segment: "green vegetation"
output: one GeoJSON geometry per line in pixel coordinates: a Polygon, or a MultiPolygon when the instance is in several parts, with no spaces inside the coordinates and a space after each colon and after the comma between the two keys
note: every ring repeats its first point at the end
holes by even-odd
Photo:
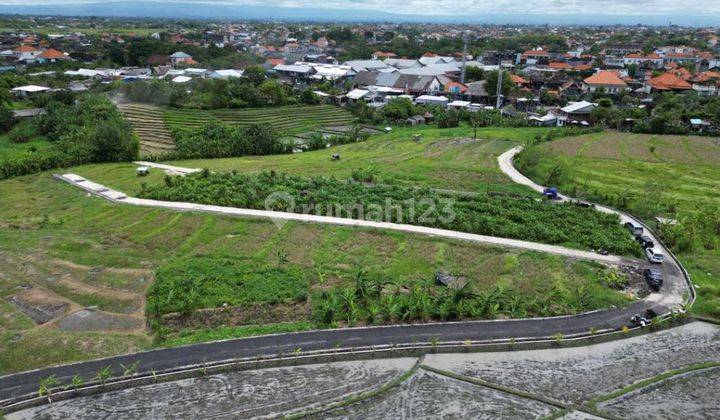
{"type": "Polygon", "coordinates": [[[270,126],[257,124],[241,128],[231,126],[221,123],[209,122],[197,129],[191,130],[184,130],[176,132],[176,151],[171,156],[181,158],[209,158],[228,157],[248,155],[266,155],[287,153],[291,152],[291,146],[281,142],[270,126]]]}
{"type": "Polygon", "coordinates": [[[174,312],[190,314],[194,309],[219,307],[223,305],[237,306],[258,303],[274,304],[289,301],[301,302],[307,300],[308,286],[307,272],[287,264],[280,267],[262,267],[227,258],[193,257],[169,262],[158,269],[155,282],[148,292],[148,303],[150,314],[159,315],[174,312]]]}
{"type": "Polygon", "coordinates": [[[275,334],[310,330],[318,328],[312,321],[296,321],[294,322],[282,322],[270,324],[258,325],[250,325],[230,327],[219,327],[207,329],[185,330],[180,331],[173,336],[162,341],[162,347],[172,347],[204,342],[221,340],[231,338],[240,338],[260,335],[275,334]]]}
{"type": "Polygon", "coordinates": [[[259,109],[242,109],[190,110],[166,109],[164,113],[164,120],[168,127],[184,129],[199,127],[209,121],[218,121],[233,125],[246,126],[256,124],[269,124],[274,129],[283,133],[300,132],[323,126],[342,125],[352,124],[354,118],[349,112],[337,106],[329,105],[298,105],[296,106],[283,106],[259,109]]]}
{"type": "MultiPolygon", "coordinates": [[[[627,305],[628,297],[604,285],[606,268],[551,255],[494,248],[476,244],[394,232],[290,223],[279,229],[267,221],[148,209],[113,204],[52,180],[47,172],[0,181],[0,247],[0,300],[0,372],[5,373],[54,364],[147,349],[154,345],[171,346],[209,340],[368,322],[363,299],[353,302],[358,308],[356,320],[341,316],[335,308],[332,323],[319,322],[322,307],[355,286],[358,272],[366,282],[382,285],[381,300],[396,301],[391,312],[395,317],[409,291],[416,290],[438,296],[451,293],[446,287],[433,284],[437,270],[466,278],[467,298],[485,296],[494,290],[500,305],[484,316],[518,316],[627,305]],[[102,304],[106,314],[113,317],[102,326],[89,326],[82,332],[67,331],[54,322],[41,324],[29,317],[16,302],[50,305],[68,304],[71,312],[89,303],[86,295],[115,299],[102,304]],[[182,308],[186,290],[190,296],[208,288],[209,278],[222,287],[212,288],[204,303],[192,307],[209,306],[208,310],[154,324],[156,334],[142,329],[147,316],[157,321],[154,303],[163,299],[166,311],[182,308]],[[271,277],[287,299],[268,300],[249,286],[260,277],[271,277]],[[304,281],[306,293],[279,280],[282,271],[304,281]],[[529,304],[535,296],[550,295],[548,312],[529,304]],[[260,303],[223,307],[237,298],[260,303]],[[144,305],[145,292],[152,284],[163,293],[148,294],[148,306],[144,305]],[[127,317],[140,320],[139,327],[122,324],[127,317]],[[523,303],[513,308],[511,300],[523,303]]],[[[511,183],[497,170],[497,155],[517,143],[548,132],[544,129],[480,128],[478,141],[470,141],[471,126],[442,130],[430,127],[398,128],[392,134],[375,136],[366,142],[337,146],[341,161],[332,161],[327,150],[299,154],[180,162],[184,166],[209,166],[194,162],[210,163],[221,169],[253,173],[276,168],[299,174],[310,175],[321,173],[346,178],[357,168],[368,169],[377,182],[474,190],[483,193],[492,190],[527,195],[532,193],[511,183]],[[415,132],[422,134],[421,142],[411,141],[415,132]]],[[[144,181],[150,186],[164,185],[164,173],[153,170],[148,177],[137,177],[130,163],[90,164],[66,170],[133,194],[144,181]]],[[[458,307],[451,312],[457,318],[475,316],[458,307]]],[[[383,314],[376,322],[386,322],[383,314]]]]}
{"type": "Polygon", "coordinates": [[[720,317],[720,187],[720,145],[714,138],[691,136],[645,135],[608,132],[563,139],[529,148],[515,160],[522,171],[540,183],[556,185],[569,194],[578,197],[583,197],[627,210],[643,218],[652,226],[658,225],[654,217],[659,216],[676,220],[677,224],[666,224],[659,226],[659,232],[667,244],[671,246],[690,273],[693,281],[697,286],[698,301],[693,307],[694,313],[720,317]]]}
{"type": "MultiPolygon", "coordinates": [[[[690,119],[698,118],[710,121],[716,128],[720,123],[720,99],[716,96],[700,97],[693,91],[680,94],[672,93],[664,93],[657,96],[657,102],[651,112],[647,109],[632,107],[613,107],[611,100],[608,106],[598,107],[593,114],[597,119],[608,127],[619,128],[630,118],[639,122],[632,128],[635,133],[673,134],[685,135],[690,133],[690,119]]],[[[638,99],[628,95],[622,98],[623,103],[639,103],[638,99]]],[[[720,134],[716,129],[706,128],[704,135],[716,136],[720,134]]],[[[602,100],[608,101],[610,98],[603,98],[602,100]]]]}
{"type": "MultiPolygon", "coordinates": [[[[492,192],[504,192],[526,195],[536,195],[525,187],[516,184],[498,169],[497,156],[518,143],[530,141],[537,136],[545,136],[555,131],[543,128],[478,128],[478,140],[472,140],[473,128],[466,126],[448,129],[439,129],[431,126],[395,128],[390,134],[377,134],[370,137],[368,141],[337,146],[330,150],[271,156],[252,156],[237,158],[172,161],[166,163],[185,167],[208,168],[214,171],[236,171],[240,173],[255,173],[274,170],[302,176],[314,176],[320,174],[342,178],[350,178],[353,171],[373,167],[375,182],[487,193],[492,192]],[[330,156],[337,152],[342,158],[338,161],[333,161],[330,156]],[[415,134],[420,134],[421,138],[419,142],[412,141],[415,134]]],[[[162,171],[152,171],[149,177],[137,178],[133,165],[125,164],[110,165],[88,165],[71,170],[108,186],[132,193],[139,191],[142,181],[150,185],[164,183],[162,171]]]]}
{"type": "Polygon", "coordinates": [[[115,107],[106,97],[87,95],[76,104],[70,105],[55,101],[49,103],[46,108],[46,114],[33,121],[31,126],[24,124],[15,130],[23,130],[23,136],[10,132],[9,139],[19,143],[42,143],[38,140],[30,141],[40,136],[53,143],[51,147],[38,148],[30,145],[25,154],[16,152],[0,158],[0,179],[37,172],[53,168],[92,162],[114,162],[131,160],[137,157],[138,149],[138,141],[129,131],[127,124],[115,107]]]}
{"type": "Polygon", "coordinates": [[[246,208],[277,210],[399,223],[407,223],[465,232],[595,249],[605,249],[615,254],[640,255],[639,247],[620,224],[616,216],[568,204],[558,204],[525,198],[457,195],[406,187],[382,185],[367,186],[357,183],[319,177],[311,179],[265,172],[258,175],[203,172],[179,178],[166,178],[166,185],[146,187],[139,192],[140,197],[168,201],[180,201],[246,208]],[[274,198],[276,192],[285,194],[279,199],[274,198]],[[288,207],[288,199],[295,205],[288,207]]]}

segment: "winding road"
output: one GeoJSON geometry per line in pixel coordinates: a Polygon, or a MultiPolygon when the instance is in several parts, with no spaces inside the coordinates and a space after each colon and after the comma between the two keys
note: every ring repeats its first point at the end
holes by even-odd
{"type": "MultiPolygon", "coordinates": [[[[683,303],[683,296],[689,289],[689,279],[675,258],[669,258],[662,266],[666,281],[661,293],[655,293],[627,308],[592,312],[571,316],[514,320],[474,321],[322,330],[262,336],[205,343],[181,347],[161,349],[29,371],[0,377],[0,405],[7,405],[10,400],[35,394],[41,379],[54,375],[63,383],[69,383],[75,374],[90,379],[103,367],[111,365],[120,373],[119,366],[138,362],[138,372],[142,374],[180,369],[185,366],[226,361],[239,358],[288,354],[300,348],[304,351],[333,349],[339,346],[356,348],[432,341],[449,342],[534,339],[548,338],[559,332],[566,336],[586,334],[591,330],[620,329],[633,314],[652,308],[662,314],[683,303]]],[[[65,174],[59,178],[87,191],[117,203],[163,208],[185,211],[204,211],[229,215],[270,218],[275,222],[288,220],[389,229],[538,251],[617,264],[622,263],[647,264],[636,260],[599,254],[550,245],[407,225],[318,216],[169,202],[133,198],[72,174],[65,174]]],[[[537,191],[543,188],[525,177],[512,166],[512,159],[522,148],[514,148],[503,154],[498,159],[501,170],[517,183],[525,185],[537,191]]],[[[195,170],[141,162],[175,173],[189,173],[195,170]]],[[[620,214],[621,220],[636,220],[630,216],[598,205],[597,210],[620,214]]]]}

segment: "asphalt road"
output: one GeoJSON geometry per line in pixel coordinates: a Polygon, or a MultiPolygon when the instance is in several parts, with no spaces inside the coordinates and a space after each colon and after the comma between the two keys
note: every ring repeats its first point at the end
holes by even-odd
{"type": "Polygon", "coordinates": [[[479,321],[356,328],[314,331],[237,339],[157,350],[31,371],[0,377],[0,399],[2,400],[27,394],[36,393],[41,379],[54,375],[63,383],[69,383],[75,374],[89,379],[105,366],[112,365],[117,375],[122,373],[121,364],[127,366],[138,361],[138,372],[147,373],[196,364],[228,360],[239,357],[253,357],[261,355],[289,354],[299,348],[305,351],[312,350],[331,349],[339,345],[343,347],[354,347],[421,342],[428,342],[434,337],[442,341],[484,340],[551,336],[559,332],[567,336],[572,334],[587,333],[591,329],[622,328],[631,316],[647,307],[646,302],[638,302],[629,309],[602,311],[566,317],[495,321],[479,321]]]}
{"type": "MultiPolygon", "coordinates": [[[[662,265],[666,282],[661,293],[655,293],[625,309],[600,311],[565,317],[493,321],[478,321],[324,330],[237,339],[157,350],[24,372],[0,377],[0,400],[36,393],[41,379],[54,375],[63,383],[69,383],[75,374],[90,380],[102,367],[112,365],[117,375],[122,373],[120,366],[138,362],[138,373],[148,373],[197,364],[264,355],[289,354],[299,348],[304,351],[330,349],[337,347],[356,347],[421,342],[435,338],[442,342],[451,341],[546,337],[561,333],[567,336],[588,332],[592,329],[618,329],[627,324],[631,316],[648,308],[662,314],[682,301],[682,293],[688,289],[681,269],[671,258],[662,265]]],[[[513,149],[499,157],[499,165],[513,180],[537,190],[542,188],[520,174],[512,165],[512,157],[521,149],[513,149]]],[[[119,202],[128,199],[122,193],[105,189],[88,181],[81,181],[75,185],[114,201],[119,202]]],[[[615,211],[604,207],[601,211],[615,211]]],[[[593,257],[599,255],[583,252],[593,257]]],[[[189,208],[176,210],[195,210],[189,208]]]]}

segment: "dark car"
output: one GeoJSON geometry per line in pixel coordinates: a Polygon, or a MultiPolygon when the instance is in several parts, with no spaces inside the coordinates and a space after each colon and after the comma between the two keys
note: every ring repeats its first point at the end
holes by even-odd
{"type": "Polygon", "coordinates": [[[644,277],[650,287],[655,291],[659,290],[663,283],[663,277],[662,273],[659,269],[651,268],[646,268],[643,272],[644,277]]]}
{"type": "Polygon", "coordinates": [[[653,239],[646,235],[641,235],[643,236],[636,236],[636,241],[641,245],[643,249],[651,248],[655,246],[653,239]]]}

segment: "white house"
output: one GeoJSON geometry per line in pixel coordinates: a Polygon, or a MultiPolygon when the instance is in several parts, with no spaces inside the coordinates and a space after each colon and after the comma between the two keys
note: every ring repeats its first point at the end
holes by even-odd
{"type": "Polygon", "coordinates": [[[244,72],[242,70],[227,69],[223,70],[216,70],[208,73],[207,77],[213,79],[219,79],[238,78],[242,77],[244,72]]]}

